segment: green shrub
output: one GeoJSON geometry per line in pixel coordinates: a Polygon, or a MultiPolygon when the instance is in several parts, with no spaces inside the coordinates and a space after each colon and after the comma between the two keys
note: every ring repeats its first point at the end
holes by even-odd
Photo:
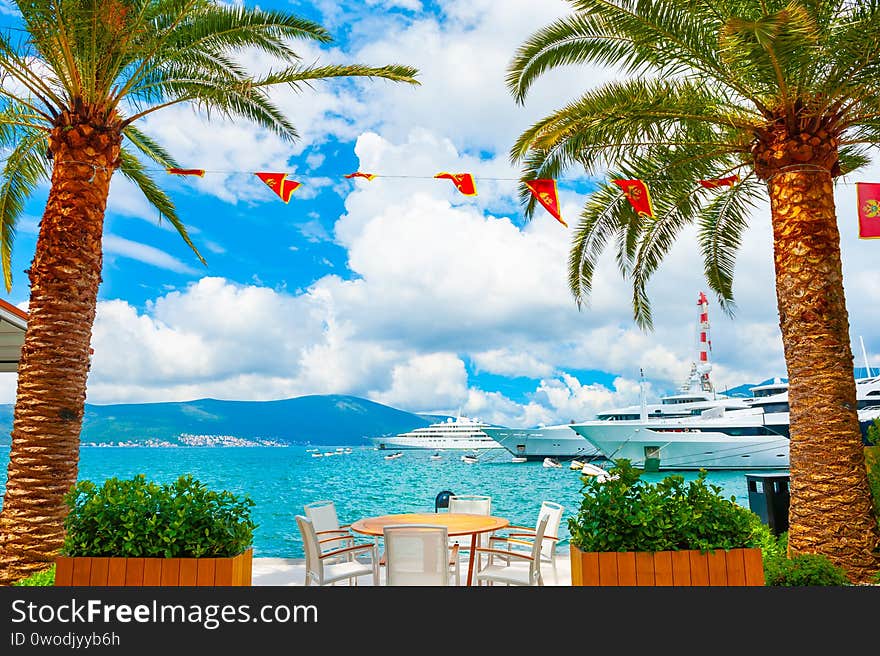
{"type": "Polygon", "coordinates": [[[64,496],[70,511],[65,521],[66,536],[61,552],[65,556],[170,557],[228,557],[238,555],[251,546],[255,525],[250,518],[250,508],[255,504],[247,495],[240,499],[227,491],[215,492],[190,476],[182,476],[174,483],[161,485],[146,481],[144,475],[137,475],[132,480],[107,479],[100,488],[91,481],[80,481],[64,496]]]}
{"type": "Polygon", "coordinates": [[[697,479],[686,484],[682,475],[670,475],[654,485],[640,480],[640,472],[631,466],[628,460],[621,459],[608,471],[618,479],[600,482],[590,477],[583,477],[582,500],[578,514],[568,520],[572,544],[584,551],[597,552],[622,551],[638,551],[649,552],[690,549],[707,550],[760,546],[762,535],[760,531],[761,521],[755,513],[722,496],[720,487],[706,484],[707,471],[701,470],[697,479]]]}
{"type": "Polygon", "coordinates": [[[38,587],[53,586],[55,578],[55,564],[46,569],[32,574],[29,576],[14,583],[13,586],[38,587]]]}
{"type": "Polygon", "coordinates": [[[797,587],[812,586],[843,586],[851,585],[844,569],[833,564],[826,556],[819,554],[800,554],[789,558],[785,557],[772,559],[765,563],[765,580],[767,586],[797,587]]]}

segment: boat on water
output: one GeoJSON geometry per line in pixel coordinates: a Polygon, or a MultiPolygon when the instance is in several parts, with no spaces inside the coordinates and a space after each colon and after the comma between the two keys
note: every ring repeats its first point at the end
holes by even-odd
{"type": "Polygon", "coordinates": [[[391,460],[399,458],[403,456],[403,452],[398,451],[398,452],[391,453],[384,456],[384,459],[389,460],[391,460]]]}
{"type": "Polygon", "coordinates": [[[476,464],[478,461],[478,456],[474,452],[469,454],[465,454],[460,457],[461,461],[468,464],[476,464]]]}
{"type": "Polygon", "coordinates": [[[491,426],[475,418],[463,417],[459,416],[393,436],[386,436],[369,438],[380,449],[428,449],[432,450],[447,449],[478,450],[503,448],[499,444],[485,433],[484,429],[491,426]]]}
{"type": "Polygon", "coordinates": [[[560,468],[563,466],[558,459],[550,457],[546,457],[543,461],[543,467],[548,468],[560,468]]]}
{"type": "MultiPolygon", "coordinates": [[[[595,421],[576,424],[571,427],[600,450],[607,460],[626,458],[636,467],[652,470],[744,470],[755,469],[772,470],[789,468],[789,414],[788,391],[752,397],[748,408],[727,411],[722,408],[706,410],[697,416],[669,419],[645,418],[621,421],[595,421]]],[[[880,377],[856,379],[859,423],[864,436],[874,420],[880,418],[880,377]]]]}
{"type": "Polygon", "coordinates": [[[430,456],[431,461],[432,460],[440,460],[442,459],[442,455],[439,453],[435,453],[430,456]]]}
{"type": "MultiPolygon", "coordinates": [[[[709,343],[708,336],[708,301],[704,293],[699,293],[697,307],[700,330],[696,351],[698,363],[694,362],[686,379],[674,393],[661,397],[658,403],[648,404],[643,398],[641,404],[607,410],[596,415],[595,420],[602,421],[608,420],[621,421],[640,419],[644,408],[650,418],[672,418],[698,415],[705,410],[718,407],[728,410],[749,408],[748,400],[716,393],[709,378],[711,366],[708,360],[709,343]]],[[[577,460],[582,462],[603,458],[602,452],[572,429],[572,423],[526,429],[517,429],[502,427],[486,427],[484,432],[514,455],[536,460],[548,457],[577,460]]],[[[777,391],[788,389],[786,385],[777,391]]]]}
{"type": "Polygon", "coordinates": [[[570,469],[574,471],[579,471],[583,470],[583,468],[587,463],[576,459],[572,459],[569,464],[570,469]]]}
{"type": "Polygon", "coordinates": [[[528,461],[528,458],[525,457],[515,456],[511,458],[510,462],[513,463],[524,463],[528,461]]]}
{"type": "Polygon", "coordinates": [[[502,427],[488,427],[483,429],[484,433],[514,456],[532,460],[541,460],[546,457],[590,459],[601,455],[595,447],[584,440],[571,430],[570,423],[525,429],[502,427]]]}
{"type": "Polygon", "coordinates": [[[619,475],[615,474],[613,475],[606,470],[593,463],[585,463],[581,470],[582,475],[586,476],[593,477],[599,482],[605,482],[611,480],[615,480],[619,479],[619,475]]]}

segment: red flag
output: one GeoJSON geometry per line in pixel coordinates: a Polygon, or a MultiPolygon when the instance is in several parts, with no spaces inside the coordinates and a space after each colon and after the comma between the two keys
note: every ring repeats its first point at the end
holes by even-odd
{"type": "Polygon", "coordinates": [[[188,176],[194,176],[203,177],[205,174],[205,170],[199,169],[168,168],[165,170],[170,174],[188,176]]]}
{"type": "Polygon", "coordinates": [[[291,194],[302,184],[292,180],[285,180],[287,173],[276,173],[258,172],[254,174],[263,181],[286,203],[288,204],[291,194]]]}
{"type": "Polygon", "coordinates": [[[563,225],[568,227],[566,222],[562,219],[555,180],[551,179],[536,179],[534,180],[525,181],[525,184],[537,201],[558,221],[563,225]]]}
{"type": "Polygon", "coordinates": [[[459,191],[464,195],[469,196],[473,196],[477,195],[474,179],[471,173],[467,173],[453,174],[445,172],[440,172],[433,177],[440,179],[447,179],[451,180],[459,191]]]}
{"type": "Polygon", "coordinates": [[[360,171],[349,174],[346,174],[344,177],[348,179],[359,177],[367,179],[368,181],[372,181],[376,176],[373,174],[358,172],[360,171]]]}
{"type": "Polygon", "coordinates": [[[644,182],[635,178],[634,180],[613,180],[612,182],[617,185],[622,189],[624,194],[632,206],[639,215],[653,217],[654,214],[648,189],[644,182]]]}
{"type": "Polygon", "coordinates": [[[880,183],[868,183],[856,182],[859,225],[859,239],[873,239],[880,238],[880,183]]]}
{"type": "Polygon", "coordinates": [[[728,186],[733,187],[739,180],[739,176],[736,174],[722,178],[703,180],[698,180],[699,184],[705,188],[710,189],[717,188],[723,186],[728,186]]]}

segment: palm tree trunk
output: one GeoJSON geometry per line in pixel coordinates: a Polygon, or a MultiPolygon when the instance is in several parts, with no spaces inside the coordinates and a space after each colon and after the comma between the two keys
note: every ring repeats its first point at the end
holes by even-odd
{"type": "Polygon", "coordinates": [[[54,161],[50,192],[41,224],[33,262],[29,271],[31,287],[28,322],[18,370],[18,384],[7,483],[0,520],[0,583],[9,584],[52,563],[63,541],[67,509],[63,497],[77,480],[80,433],[85,403],[91,336],[101,275],[103,222],[111,175],[116,164],[121,140],[118,131],[97,129],[64,116],[50,136],[50,148],[54,161]]]}
{"type": "Polygon", "coordinates": [[[869,582],[880,567],[880,539],[865,468],[864,451],[858,421],[848,316],[845,302],[838,232],[831,173],[818,167],[803,166],[801,170],[781,171],[767,180],[771,201],[777,297],[783,343],[790,384],[789,391],[791,436],[790,451],[791,488],[789,542],[790,554],[812,553],[825,554],[834,563],[845,568],[852,582],[869,582]]]}

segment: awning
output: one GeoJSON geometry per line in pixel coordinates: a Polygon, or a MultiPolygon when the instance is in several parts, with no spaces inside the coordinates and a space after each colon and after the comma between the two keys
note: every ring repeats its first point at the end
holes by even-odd
{"type": "Polygon", "coordinates": [[[17,372],[22,347],[27,323],[27,313],[5,301],[0,298],[0,372],[17,372]]]}

